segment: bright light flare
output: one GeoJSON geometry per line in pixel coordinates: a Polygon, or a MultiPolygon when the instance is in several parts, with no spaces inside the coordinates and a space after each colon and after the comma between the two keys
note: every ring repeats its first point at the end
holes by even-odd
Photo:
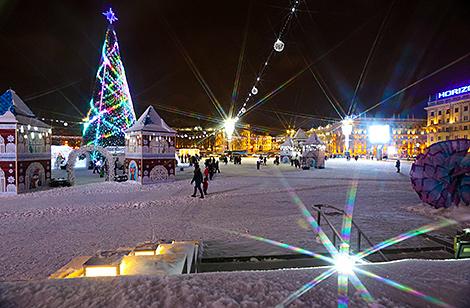
{"type": "Polygon", "coordinates": [[[235,125],[237,121],[236,118],[226,118],[224,122],[224,128],[226,136],[229,141],[231,141],[233,134],[235,130],[235,125]]]}
{"type": "Polygon", "coordinates": [[[334,258],[334,266],[338,273],[343,274],[350,275],[354,272],[356,261],[353,256],[350,255],[346,253],[338,253],[334,258]]]}

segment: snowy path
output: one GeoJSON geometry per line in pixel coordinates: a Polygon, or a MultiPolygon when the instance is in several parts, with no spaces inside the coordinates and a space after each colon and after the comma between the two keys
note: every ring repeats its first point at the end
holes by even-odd
{"type": "Polygon", "coordinates": [[[43,279],[76,256],[93,254],[100,249],[113,249],[125,246],[131,246],[149,239],[154,231],[158,238],[175,239],[195,239],[245,242],[245,248],[238,251],[225,251],[223,246],[207,253],[215,255],[256,253],[262,254],[274,248],[254,242],[220,230],[224,229],[261,236],[316,250],[322,250],[306,225],[298,209],[280,179],[285,179],[306,205],[325,203],[343,208],[352,179],[358,180],[358,190],[354,218],[375,243],[430,222],[430,218],[406,211],[407,207],[419,205],[420,201],[410,185],[408,176],[409,164],[403,163],[403,174],[395,174],[392,162],[328,160],[326,170],[297,171],[288,166],[275,167],[271,164],[257,171],[253,160],[245,159],[241,166],[221,166],[222,174],[216,176],[209,189],[210,195],[205,199],[191,198],[192,188],[189,182],[191,170],[184,171],[174,182],[142,187],[131,183],[102,183],[62,188],[0,199],[0,280],[43,279]]]}

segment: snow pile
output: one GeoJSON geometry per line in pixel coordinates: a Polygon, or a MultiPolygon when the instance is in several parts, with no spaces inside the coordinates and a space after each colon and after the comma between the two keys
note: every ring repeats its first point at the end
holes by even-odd
{"type": "MultiPolygon", "coordinates": [[[[324,271],[324,267],[307,269],[248,272],[229,272],[157,277],[146,276],[134,277],[54,280],[48,280],[25,282],[0,282],[0,306],[5,307],[136,307],[273,307],[303,285],[324,271]]],[[[368,265],[362,267],[376,274],[406,285],[456,307],[470,307],[470,260],[445,261],[407,260],[403,261],[368,265]]],[[[366,278],[359,274],[359,277],[376,301],[379,307],[434,307],[430,303],[409,293],[400,291],[374,279],[366,278]]],[[[295,301],[291,307],[337,307],[337,280],[335,275],[295,301]]],[[[351,285],[349,294],[351,307],[366,307],[365,303],[351,285]]]]}

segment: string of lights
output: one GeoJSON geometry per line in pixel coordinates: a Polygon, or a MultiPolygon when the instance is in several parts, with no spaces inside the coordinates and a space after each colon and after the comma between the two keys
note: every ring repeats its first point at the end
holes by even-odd
{"type": "Polygon", "coordinates": [[[271,49],[268,55],[256,77],[252,87],[249,93],[245,98],[242,106],[239,110],[234,120],[237,122],[242,115],[247,112],[247,105],[252,97],[258,94],[259,90],[258,88],[264,74],[265,73],[272,58],[275,53],[279,53],[284,50],[285,44],[282,40],[283,36],[288,28],[291,21],[299,6],[299,0],[294,0],[292,5],[280,31],[279,32],[273,45],[273,49],[271,49]]]}

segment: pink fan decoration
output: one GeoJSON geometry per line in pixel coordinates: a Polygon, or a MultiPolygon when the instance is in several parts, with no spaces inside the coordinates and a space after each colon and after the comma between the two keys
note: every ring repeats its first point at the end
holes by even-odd
{"type": "Polygon", "coordinates": [[[419,196],[422,201],[436,208],[458,206],[461,204],[470,205],[470,155],[469,151],[470,145],[470,140],[466,139],[457,139],[436,143],[430,146],[424,154],[419,155],[416,161],[412,166],[410,173],[412,186],[419,196]]]}

